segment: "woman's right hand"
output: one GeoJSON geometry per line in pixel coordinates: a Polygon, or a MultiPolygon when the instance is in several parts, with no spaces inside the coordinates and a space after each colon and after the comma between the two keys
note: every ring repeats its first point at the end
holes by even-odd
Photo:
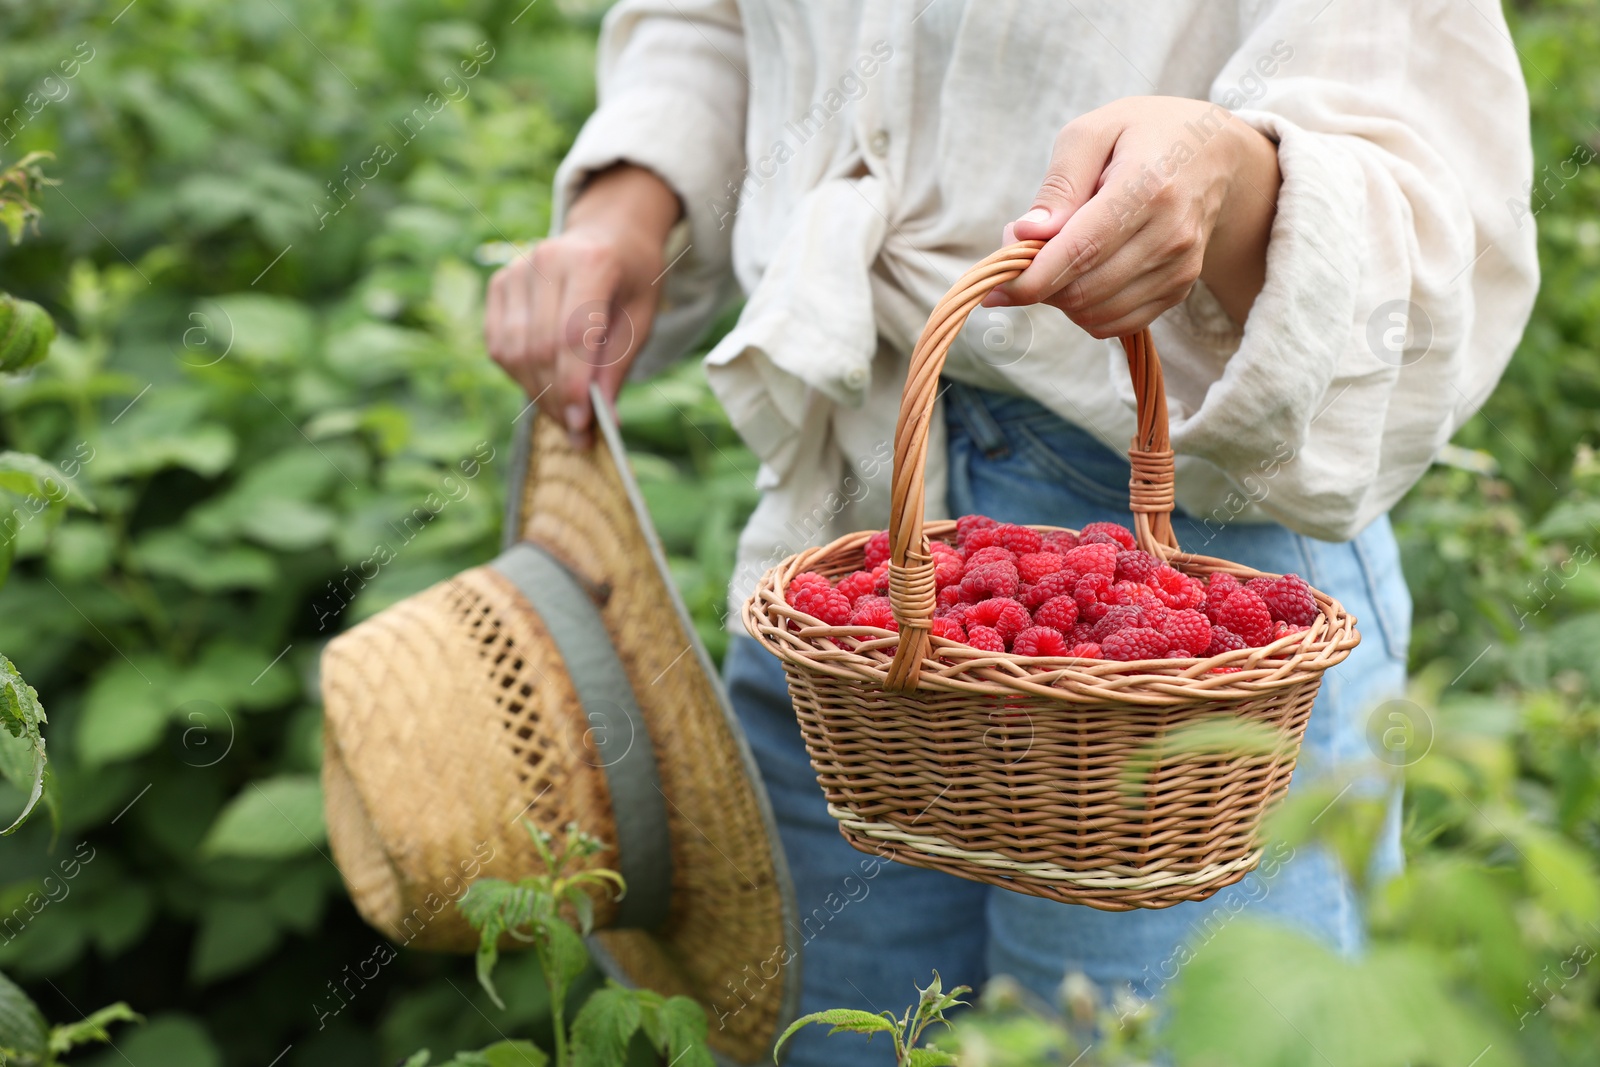
{"type": "Polygon", "coordinates": [[[489,284],[484,333],[490,355],[550,415],[566,426],[575,447],[587,447],[591,439],[590,383],[597,380],[607,401],[613,402],[635,354],[643,347],[657,310],[666,236],[681,215],[681,205],[672,190],[652,171],[624,163],[597,174],[570,207],[564,229],[495,273],[489,284]]]}

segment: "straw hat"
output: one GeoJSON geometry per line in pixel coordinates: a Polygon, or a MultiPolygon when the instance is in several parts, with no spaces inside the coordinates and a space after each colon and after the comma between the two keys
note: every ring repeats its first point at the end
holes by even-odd
{"type": "Polygon", "coordinates": [[[543,870],[522,820],[557,834],[571,821],[610,846],[590,862],[621,871],[629,889],[621,902],[596,899],[595,958],[620,982],[697,999],[708,1011],[712,1049],[735,1064],[766,1062],[775,1037],[797,1012],[799,965],[792,887],[763,786],[719,680],[676,591],[607,408],[595,393],[598,444],[576,452],[553,420],[532,415],[519,422],[503,555],[394,605],[329,643],[321,665],[326,716],[323,776],[329,841],[356,907],[367,921],[399,945],[470,953],[477,939],[453,905],[477,876],[514,879],[543,870]]]}

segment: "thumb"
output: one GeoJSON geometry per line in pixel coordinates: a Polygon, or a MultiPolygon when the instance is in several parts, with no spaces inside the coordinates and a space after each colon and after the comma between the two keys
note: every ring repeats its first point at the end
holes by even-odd
{"type": "Polygon", "coordinates": [[[1121,125],[1098,113],[1091,113],[1075,120],[1063,128],[1056,138],[1049,167],[1030,209],[1015,221],[1012,228],[1016,240],[1049,240],[1058,234],[1071,216],[1095,194],[1122,129],[1121,125]]]}

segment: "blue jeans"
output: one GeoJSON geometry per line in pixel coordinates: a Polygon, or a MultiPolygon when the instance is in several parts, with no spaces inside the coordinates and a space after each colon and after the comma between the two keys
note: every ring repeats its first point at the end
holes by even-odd
{"type": "MultiPolygon", "coordinates": [[[[937,968],[947,988],[958,983],[979,987],[991,974],[1010,974],[1052,1004],[1065,973],[1080,970],[1105,988],[1125,984],[1144,997],[1155,997],[1175,974],[1182,943],[1241,910],[1287,922],[1348,953],[1361,945],[1363,924],[1348,882],[1331,855],[1316,849],[1270,852],[1257,872],[1211,898],[1156,911],[1106,912],[1046,900],[876,858],[852,849],[839,834],[810,767],[779,662],[748,637],[731,645],[726,666],[728,688],[766,782],[795,882],[802,937],[802,1012],[842,1007],[901,1012],[937,968]]],[[[1295,572],[1343,603],[1357,617],[1364,639],[1348,660],[1325,676],[1308,725],[1295,783],[1301,784],[1333,765],[1368,758],[1364,719],[1372,707],[1403,692],[1411,607],[1389,521],[1380,517],[1350,543],[1317,542],[1276,525],[1207,523],[1174,515],[1180,546],[1271,572],[1295,572]]],[[[1003,521],[1078,527],[1099,519],[1127,523],[1128,461],[1032,401],[955,384],[945,393],[949,456],[949,506],[952,514],[982,513],[1003,521]]],[[[863,1067],[884,1062],[887,1049],[870,1047],[860,1034],[825,1037],[826,1027],[809,1027],[792,1039],[786,1062],[794,1067],[863,1067]]],[[[1397,805],[1374,865],[1391,869],[1399,865],[1397,805]]]]}

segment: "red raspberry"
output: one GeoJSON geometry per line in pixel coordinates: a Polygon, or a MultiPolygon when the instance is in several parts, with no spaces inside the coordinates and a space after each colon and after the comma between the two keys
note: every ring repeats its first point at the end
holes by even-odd
{"type": "Polygon", "coordinates": [[[1000,653],[1005,652],[1005,642],[998,631],[990,627],[979,625],[968,628],[967,632],[966,643],[973,647],[987,652],[1000,653]]]}
{"type": "Polygon", "coordinates": [[[870,537],[864,546],[865,560],[865,568],[870,570],[887,561],[891,555],[888,531],[879,531],[870,537]]]}
{"type": "Polygon", "coordinates": [[[956,524],[957,545],[965,546],[970,535],[980,529],[991,528],[999,524],[995,520],[983,515],[966,515],[958,518],[956,524]]]}
{"type": "Polygon", "coordinates": [[[992,562],[1005,562],[1015,564],[1018,558],[1015,553],[1000,545],[992,545],[973,551],[965,557],[965,567],[971,569],[992,562]]]}
{"type": "Polygon", "coordinates": [[[966,632],[960,621],[950,616],[934,617],[930,630],[931,636],[964,643],[967,639],[966,632]]]}
{"type": "Polygon", "coordinates": [[[933,553],[936,589],[940,590],[952,586],[958,586],[965,572],[965,565],[960,556],[953,551],[943,553],[937,552],[933,553]]]}
{"type": "Polygon", "coordinates": [[[876,590],[876,581],[871,571],[861,570],[852,573],[840,579],[836,588],[841,593],[845,595],[852,605],[863,596],[872,595],[876,590]]]}
{"type": "Polygon", "coordinates": [[[889,565],[887,560],[874,567],[872,571],[875,591],[879,595],[887,595],[888,589],[888,571],[889,565]]]}
{"type": "Polygon", "coordinates": [[[1255,591],[1247,588],[1240,588],[1230,594],[1222,604],[1216,608],[1212,618],[1214,625],[1220,625],[1240,636],[1250,646],[1261,646],[1273,639],[1274,623],[1265,603],[1255,591]]]}
{"type": "Polygon", "coordinates": [[[815,572],[801,572],[793,577],[789,583],[789,590],[793,590],[807,586],[826,587],[831,587],[832,583],[824,576],[815,572]]]}
{"type": "Polygon", "coordinates": [[[1063,554],[1078,546],[1080,542],[1077,535],[1067,530],[1052,530],[1041,534],[1045,551],[1052,551],[1063,554]]]}
{"type": "Polygon", "coordinates": [[[987,547],[995,546],[999,544],[997,532],[998,524],[994,526],[982,527],[973,530],[961,541],[960,549],[965,556],[969,556],[973,553],[987,547]]]}
{"type": "Polygon", "coordinates": [[[1095,625],[1081,620],[1068,631],[1063,634],[1069,646],[1087,643],[1095,643],[1094,630],[1095,625]]]}
{"type": "Polygon", "coordinates": [[[1181,653],[1190,656],[1197,656],[1205,652],[1212,639],[1212,627],[1208,619],[1199,611],[1192,609],[1183,609],[1170,612],[1158,628],[1168,637],[1173,654],[1181,653]]]}
{"type": "Polygon", "coordinates": [[[1107,601],[1112,585],[1112,579],[1104,574],[1094,573],[1085,576],[1075,584],[1073,595],[1080,612],[1080,618],[1095,622],[1102,618],[1110,605],[1107,601]]]}
{"type": "Polygon", "coordinates": [[[1039,552],[1022,555],[1016,560],[1020,576],[1025,583],[1034,584],[1047,575],[1061,571],[1066,564],[1062,555],[1052,552],[1039,552]]]}
{"type": "Polygon", "coordinates": [[[1055,629],[1043,626],[1033,626],[1021,631],[1014,640],[1012,650],[1014,654],[1022,656],[1061,656],[1066,654],[1067,648],[1061,633],[1055,629]]]}
{"type": "Polygon", "coordinates": [[[1127,604],[1141,607],[1162,605],[1163,601],[1159,597],[1157,591],[1141,583],[1133,581],[1118,581],[1112,587],[1108,595],[1109,602],[1113,604],[1127,604]]]}
{"type": "Polygon", "coordinates": [[[1150,584],[1164,604],[1175,609],[1198,608],[1204,602],[1206,591],[1203,583],[1163,563],[1156,572],[1150,584]]]}
{"type": "Polygon", "coordinates": [[[1104,658],[1101,645],[1092,641],[1076,643],[1067,650],[1066,656],[1090,659],[1099,659],[1104,658]]]}
{"type": "Polygon", "coordinates": [[[1003,597],[995,597],[967,607],[962,620],[970,632],[974,624],[980,627],[990,627],[998,631],[1005,640],[1010,641],[1022,630],[1033,624],[1025,608],[1014,600],[1003,597]]]}
{"type": "Polygon", "coordinates": [[[1079,533],[1079,544],[1100,543],[1112,544],[1126,550],[1134,550],[1136,546],[1135,537],[1129,529],[1119,524],[1107,522],[1096,522],[1086,525],[1079,533]]]}
{"type": "Polygon", "coordinates": [[[1079,579],[1075,573],[1068,570],[1064,570],[1047,575],[1027,588],[1022,595],[1022,601],[1031,611],[1048,600],[1058,596],[1071,596],[1079,579]]]}
{"type": "Polygon", "coordinates": [[[936,598],[937,610],[941,612],[949,612],[958,607],[962,604],[962,592],[959,585],[951,585],[937,591],[936,598]]]}
{"type": "Polygon", "coordinates": [[[849,620],[849,625],[877,627],[898,632],[898,625],[893,616],[891,603],[887,597],[873,595],[864,597],[858,602],[849,620]]]}
{"type": "Polygon", "coordinates": [[[1129,605],[1112,605],[1095,625],[1093,639],[1103,642],[1108,635],[1123,629],[1143,627],[1145,622],[1143,610],[1138,607],[1129,605]]]}
{"type": "Polygon", "coordinates": [[[824,578],[813,576],[817,581],[798,581],[803,575],[791,582],[786,594],[786,600],[794,609],[812,617],[829,626],[840,626],[849,624],[851,620],[851,602],[846,596],[830,586],[824,578]]]}
{"type": "Polygon", "coordinates": [[[1125,550],[1117,553],[1115,576],[1116,581],[1131,581],[1149,584],[1154,575],[1161,565],[1161,561],[1149,553],[1141,550],[1125,550]]]}
{"type": "Polygon", "coordinates": [[[996,543],[1001,545],[1020,555],[1039,552],[1042,545],[1042,538],[1038,532],[1027,527],[1015,524],[1003,524],[995,528],[996,543]]]}
{"type": "Polygon", "coordinates": [[[1230,573],[1218,572],[1211,575],[1206,586],[1206,596],[1203,608],[1209,616],[1212,609],[1217,607],[1234,591],[1241,585],[1236,577],[1230,573]]]}
{"type": "MultiPolygon", "coordinates": [[[[964,599],[973,602],[995,597],[1009,598],[1016,595],[1021,587],[1016,565],[1003,561],[995,561],[975,567],[968,567],[963,577],[961,587],[964,599]]],[[[1022,605],[1016,604],[1020,611],[1022,605]]]]}
{"type": "Polygon", "coordinates": [[[1232,651],[1249,647],[1241,637],[1224,627],[1218,626],[1213,626],[1211,632],[1211,640],[1202,654],[1205,657],[1212,657],[1228,651],[1232,651]]]}
{"type": "Polygon", "coordinates": [[[1103,654],[1106,659],[1124,661],[1165,658],[1168,652],[1169,642],[1166,636],[1159,631],[1145,627],[1135,627],[1116,631],[1108,636],[1101,642],[1103,654]]]}
{"type": "MultiPolygon", "coordinates": [[[[1268,581],[1261,595],[1274,619],[1286,622],[1293,626],[1309,626],[1320,612],[1309,586],[1299,575],[1287,574],[1279,578],[1268,581]]],[[[1255,579],[1249,585],[1255,587],[1255,579]]]]}
{"type": "Polygon", "coordinates": [[[1098,573],[1112,579],[1116,571],[1116,549],[1113,545],[1088,543],[1071,550],[1064,555],[1065,567],[1077,573],[1080,577],[1098,573]]]}
{"type": "Polygon", "coordinates": [[[1033,612],[1033,621],[1036,626],[1045,626],[1067,634],[1077,622],[1079,611],[1077,603],[1070,596],[1056,596],[1047,600],[1033,612]]]}

